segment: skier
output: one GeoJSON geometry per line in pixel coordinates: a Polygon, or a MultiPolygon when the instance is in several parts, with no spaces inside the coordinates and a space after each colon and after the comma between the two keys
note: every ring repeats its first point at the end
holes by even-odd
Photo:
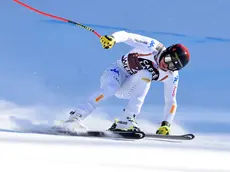
{"type": "Polygon", "coordinates": [[[190,57],[188,49],[183,44],[175,44],[168,47],[167,48],[157,40],[152,38],[124,31],[119,31],[114,33],[110,36],[106,35],[100,37],[100,41],[104,49],[110,49],[117,43],[125,43],[133,47],[133,49],[107,68],[102,75],[100,79],[100,89],[93,94],[89,98],[78,104],[74,110],[70,112],[69,119],[63,123],[63,127],[67,130],[74,130],[74,128],[85,127],[82,122],[102,101],[112,96],[123,99],[129,99],[128,103],[124,109],[122,117],[120,119],[116,119],[109,130],[136,131],[140,130],[135,119],[139,115],[146,96],[150,88],[152,81],[155,81],[164,83],[164,93],[165,101],[164,114],[165,116],[159,128],[155,133],[158,134],[166,135],[170,134],[170,126],[174,118],[177,107],[176,95],[178,86],[179,76],[178,71],[188,64],[190,57]]]}

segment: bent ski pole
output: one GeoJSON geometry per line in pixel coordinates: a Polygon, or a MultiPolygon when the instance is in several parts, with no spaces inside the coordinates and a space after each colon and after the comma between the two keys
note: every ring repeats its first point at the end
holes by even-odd
{"type": "Polygon", "coordinates": [[[65,22],[76,25],[80,27],[88,30],[92,32],[98,37],[100,38],[100,34],[98,33],[94,30],[93,29],[81,24],[74,21],[73,21],[63,18],[49,14],[36,9],[26,4],[21,2],[18,0],[14,0],[14,2],[18,3],[18,4],[23,6],[33,11],[45,16],[49,17],[65,22]]]}

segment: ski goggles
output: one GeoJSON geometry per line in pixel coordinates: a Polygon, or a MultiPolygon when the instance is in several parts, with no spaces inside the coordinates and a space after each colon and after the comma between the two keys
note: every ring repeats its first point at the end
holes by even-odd
{"type": "Polygon", "coordinates": [[[166,55],[164,58],[164,62],[168,65],[167,69],[171,71],[175,71],[179,69],[174,65],[172,58],[170,54],[166,55]]]}
{"type": "Polygon", "coordinates": [[[168,64],[168,70],[172,71],[181,70],[179,69],[183,68],[183,64],[181,62],[177,53],[176,52],[174,53],[170,53],[165,55],[164,60],[165,63],[168,64]]]}

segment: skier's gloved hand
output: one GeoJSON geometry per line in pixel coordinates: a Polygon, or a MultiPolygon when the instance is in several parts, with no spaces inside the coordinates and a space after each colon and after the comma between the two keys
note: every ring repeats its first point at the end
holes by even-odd
{"type": "Polygon", "coordinates": [[[106,36],[102,36],[100,37],[100,41],[101,43],[103,48],[105,49],[109,49],[113,47],[113,46],[116,42],[114,37],[113,36],[109,36],[105,35],[106,36]]]}

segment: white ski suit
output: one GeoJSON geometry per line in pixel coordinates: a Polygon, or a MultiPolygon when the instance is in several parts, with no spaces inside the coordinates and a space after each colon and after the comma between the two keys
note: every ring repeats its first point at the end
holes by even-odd
{"type": "Polygon", "coordinates": [[[76,114],[80,115],[83,119],[89,115],[102,101],[112,96],[115,96],[122,99],[129,99],[128,104],[124,107],[126,116],[137,116],[140,112],[146,96],[150,88],[152,81],[161,82],[164,84],[164,96],[165,100],[164,117],[164,121],[172,122],[177,108],[177,104],[176,97],[178,85],[179,78],[178,71],[166,71],[161,70],[158,66],[160,54],[166,49],[160,42],[155,39],[136,34],[125,32],[127,31],[119,31],[112,34],[114,37],[117,43],[124,43],[130,45],[133,49],[107,68],[104,72],[101,77],[100,84],[101,82],[100,89],[93,94],[87,99],[81,103],[77,105],[76,110],[76,114]],[[131,53],[137,53],[143,55],[137,58],[141,65],[141,69],[131,67],[129,62],[133,59],[127,57],[131,53]]]}

